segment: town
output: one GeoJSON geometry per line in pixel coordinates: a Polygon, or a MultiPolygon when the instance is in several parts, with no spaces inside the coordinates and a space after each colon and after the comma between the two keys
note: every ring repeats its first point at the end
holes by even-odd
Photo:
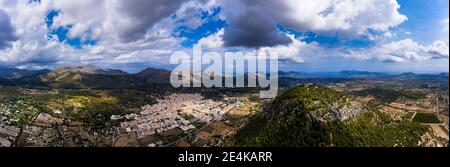
{"type": "MultiPolygon", "coordinates": [[[[199,94],[172,94],[158,101],[158,104],[152,105],[148,105],[141,107],[142,111],[138,114],[131,114],[123,116],[124,117],[115,115],[110,118],[113,119],[126,119],[127,121],[121,123],[115,134],[114,141],[120,141],[120,138],[124,136],[128,139],[130,134],[137,135],[136,139],[142,139],[152,135],[159,134],[176,129],[180,130],[184,133],[188,133],[196,129],[201,129],[216,121],[222,120],[224,115],[234,108],[239,107],[240,103],[234,98],[229,98],[223,102],[219,102],[209,99],[205,99],[199,94]]],[[[147,146],[160,146],[165,143],[162,141],[158,141],[155,143],[151,143],[147,146]]]]}

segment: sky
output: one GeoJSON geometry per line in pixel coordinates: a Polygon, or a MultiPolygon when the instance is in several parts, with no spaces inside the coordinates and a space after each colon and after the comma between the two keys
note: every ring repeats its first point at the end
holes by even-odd
{"type": "Polygon", "coordinates": [[[63,0],[0,0],[0,65],[25,69],[39,69],[88,64],[109,68],[118,68],[131,72],[135,72],[147,67],[166,68],[174,68],[169,62],[171,54],[177,51],[192,53],[192,45],[201,44],[204,50],[217,52],[236,51],[250,52],[263,50],[278,53],[280,58],[279,65],[281,71],[326,72],[349,70],[388,72],[411,72],[426,73],[449,72],[449,0],[443,0],[264,0],[170,0],[63,0]]]}

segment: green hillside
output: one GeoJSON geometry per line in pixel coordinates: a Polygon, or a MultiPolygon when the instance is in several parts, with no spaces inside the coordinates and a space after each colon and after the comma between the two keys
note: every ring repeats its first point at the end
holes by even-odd
{"type": "Polygon", "coordinates": [[[333,90],[315,85],[302,85],[287,91],[274,100],[264,111],[250,121],[248,125],[239,131],[236,139],[239,145],[246,146],[295,147],[337,146],[340,147],[355,146],[359,147],[404,146],[417,146],[422,135],[429,130],[426,127],[414,122],[395,122],[383,120],[386,116],[379,112],[364,105],[355,103],[351,98],[333,90]]]}

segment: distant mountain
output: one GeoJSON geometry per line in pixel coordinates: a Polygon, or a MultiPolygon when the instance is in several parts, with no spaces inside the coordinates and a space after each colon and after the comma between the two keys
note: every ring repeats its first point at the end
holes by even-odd
{"type": "Polygon", "coordinates": [[[48,70],[29,70],[13,68],[5,67],[0,67],[0,78],[13,79],[21,78],[23,77],[39,75],[44,74],[50,71],[48,70]]]}
{"type": "MultiPolygon", "coordinates": [[[[35,87],[63,88],[80,89],[85,89],[89,88],[96,89],[111,89],[138,88],[153,85],[165,85],[170,83],[170,79],[171,71],[162,69],[148,68],[134,74],[129,74],[121,70],[102,68],[90,65],[83,66],[62,67],[51,70],[27,70],[12,68],[0,67],[0,79],[0,85],[11,85],[35,87]]],[[[425,74],[405,73],[398,75],[391,75],[386,73],[359,71],[325,72],[314,72],[310,73],[302,72],[287,72],[279,71],[279,80],[280,86],[288,87],[299,84],[306,83],[319,83],[338,82],[342,80],[375,77],[393,77],[395,78],[432,80],[448,80],[448,73],[434,74],[425,74]]],[[[254,74],[243,74],[246,84],[248,81],[247,77],[255,78],[254,74]]],[[[225,81],[226,76],[223,76],[225,81]]]]}
{"type": "Polygon", "coordinates": [[[170,83],[170,78],[171,72],[167,70],[151,68],[147,68],[134,75],[135,76],[143,81],[147,84],[165,84],[170,83]]]}
{"type": "Polygon", "coordinates": [[[378,77],[382,77],[389,76],[391,75],[387,73],[375,72],[361,71],[351,70],[351,71],[331,72],[296,72],[292,71],[288,72],[280,71],[279,74],[280,77],[303,78],[361,78],[378,77]]]}
{"type": "Polygon", "coordinates": [[[383,76],[387,76],[391,75],[387,73],[377,72],[360,71],[353,70],[351,71],[341,71],[340,74],[341,76],[348,77],[377,77],[383,76]]]}
{"type": "Polygon", "coordinates": [[[170,84],[170,76],[171,72],[167,70],[151,68],[144,69],[138,73],[134,74],[129,74],[125,72],[120,70],[100,68],[90,65],[85,66],[73,67],[66,67],[58,68],[46,74],[39,76],[39,80],[54,88],[90,88],[97,89],[95,88],[110,89],[139,88],[144,87],[148,85],[161,84],[170,84]]]}
{"type": "Polygon", "coordinates": [[[414,76],[419,75],[412,72],[406,72],[399,75],[400,76],[414,76]]]}
{"type": "Polygon", "coordinates": [[[429,80],[448,80],[449,78],[449,73],[431,74],[418,74],[410,72],[406,72],[398,75],[392,76],[394,77],[408,79],[412,79],[429,80]]]}
{"type": "Polygon", "coordinates": [[[84,66],[62,67],[51,70],[30,71],[11,68],[4,68],[0,69],[1,73],[0,78],[0,85],[20,85],[33,87],[34,86],[56,88],[81,89],[113,89],[136,88],[140,88],[148,85],[157,84],[166,84],[170,83],[170,71],[166,70],[151,68],[147,68],[136,74],[129,74],[121,70],[102,68],[90,65],[86,65],[84,66]]]}
{"type": "Polygon", "coordinates": [[[51,87],[56,88],[70,88],[75,89],[96,88],[111,89],[130,88],[135,87],[141,85],[141,82],[137,79],[125,72],[120,70],[108,69],[101,68],[90,65],[85,66],[69,67],[64,67],[58,68],[45,74],[38,76],[38,80],[43,83],[51,87]]]}
{"type": "Polygon", "coordinates": [[[289,71],[290,72],[280,71],[279,70],[278,75],[281,77],[286,77],[297,78],[301,78],[305,76],[306,76],[306,75],[299,72],[289,71]]]}
{"type": "Polygon", "coordinates": [[[449,77],[449,73],[440,73],[439,75],[441,76],[448,77],[449,77]]]}
{"type": "Polygon", "coordinates": [[[51,73],[60,74],[67,72],[78,72],[88,74],[95,74],[114,75],[125,75],[129,74],[123,71],[114,69],[110,69],[102,68],[91,65],[83,65],[85,66],[66,67],[64,67],[58,68],[52,71],[53,72],[51,73]]]}
{"type": "Polygon", "coordinates": [[[13,82],[11,80],[3,78],[0,78],[0,86],[8,86],[13,84],[13,82]]]}

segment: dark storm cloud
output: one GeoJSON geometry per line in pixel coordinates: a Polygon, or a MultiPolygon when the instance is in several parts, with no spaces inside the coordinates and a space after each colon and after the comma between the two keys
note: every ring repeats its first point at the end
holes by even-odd
{"type": "Polygon", "coordinates": [[[18,39],[16,37],[15,35],[15,31],[11,24],[10,19],[1,9],[0,11],[0,49],[5,49],[3,48],[9,47],[10,43],[18,39]]]}
{"type": "Polygon", "coordinates": [[[276,26],[277,24],[270,14],[274,10],[282,10],[284,7],[279,3],[275,3],[271,0],[266,1],[254,0],[249,0],[245,1],[239,0],[230,0],[223,3],[226,18],[229,24],[229,27],[225,28],[224,41],[226,46],[258,47],[279,45],[291,42],[289,38],[284,34],[278,31],[276,26]],[[270,6],[270,9],[265,7],[270,6]]]}
{"type": "Polygon", "coordinates": [[[143,37],[149,28],[162,19],[167,17],[174,13],[181,5],[185,1],[181,0],[127,0],[125,1],[120,1],[120,11],[124,14],[126,18],[117,18],[120,19],[130,19],[130,24],[134,25],[125,25],[126,29],[121,32],[120,36],[125,42],[134,41],[143,37]]]}
{"type": "Polygon", "coordinates": [[[261,11],[257,10],[248,10],[243,14],[229,20],[229,24],[230,26],[225,29],[224,39],[225,45],[230,46],[258,47],[265,46],[271,46],[283,44],[288,44],[291,40],[284,34],[279,32],[274,21],[268,17],[261,14],[261,11]]]}

